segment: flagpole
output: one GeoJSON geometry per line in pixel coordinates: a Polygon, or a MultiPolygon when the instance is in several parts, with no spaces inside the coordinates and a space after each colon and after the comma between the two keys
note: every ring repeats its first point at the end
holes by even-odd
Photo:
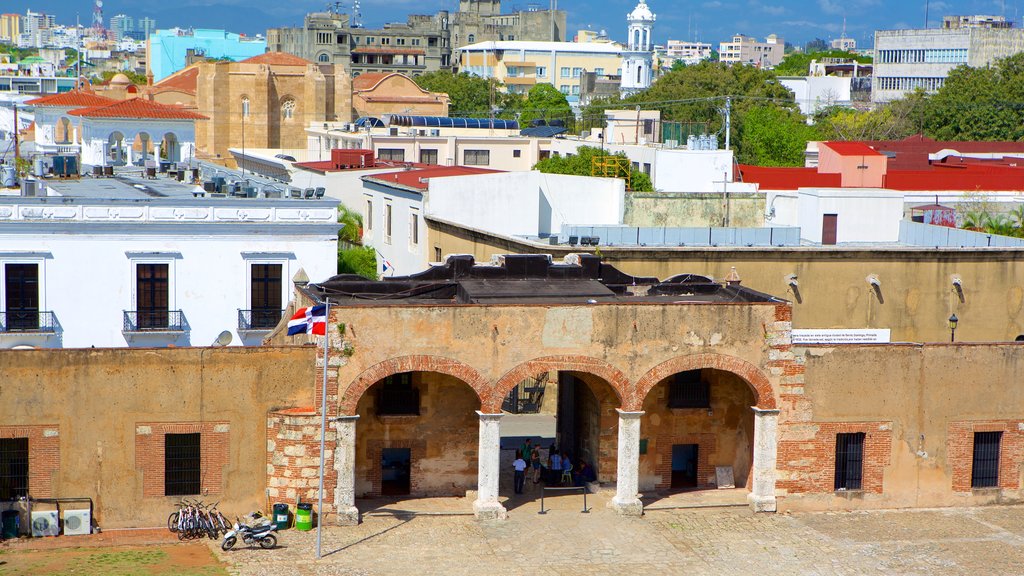
{"type": "Polygon", "coordinates": [[[325,448],[327,393],[327,381],[330,322],[329,316],[330,308],[329,295],[325,295],[326,304],[325,313],[324,354],[322,387],[320,445],[319,472],[319,479],[316,546],[316,559],[321,559],[323,509],[324,473],[325,448]]]}

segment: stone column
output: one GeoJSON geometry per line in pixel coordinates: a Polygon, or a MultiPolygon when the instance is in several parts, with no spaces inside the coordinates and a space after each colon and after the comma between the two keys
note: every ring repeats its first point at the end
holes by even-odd
{"type": "Polygon", "coordinates": [[[616,494],[610,504],[619,514],[638,516],[643,514],[643,506],[638,496],[640,424],[643,411],[635,412],[628,412],[616,409],[619,415],[618,426],[617,482],[616,487],[616,494]]]}
{"type": "Polygon", "coordinates": [[[153,144],[154,155],[153,156],[153,160],[157,162],[158,166],[161,159],[161,151],[162,141],[154,141],[153,144]]]}
{"type": "Polygon", "coordinates": [[[124,139],[122,145],[122,151],[126,153],[126,161],[129,166],[134,164],[134,139],[130,140],[124,139]]]}
{"type": "Polygon", "coordinates": [[[748,501],[753,512],[776,512],[776,499],[775,492],[779,410],[764,410],[752,406],[755,415],[754,422],[754,442],[752,474],[753,478],[753,489],[748,495],[748,501]]]}
{"type": "Polygon", "coordinates": [[[477,498],[473,505],[475,515],[477,519],[488,520],[506,519],[506,510],[499,501],[500,459],[500,421],[503,414],[486,414],[477,410],[479,418],[478,479],[478,491],[477,498]]]}
{"type": "Polygon", "coordinates": [[[359,524],[360,520],[359,512],[355,505],[355,479],[356,457],[355,443],[356,437],[356,423],[359,417],[360,416],[340,416],[334,419],[337,432],[337,441],[335,453],[335,466],[337,473],[337,483],[335,491],[334,502],[337,515],[337,524],[345,526],[359,524]]]}

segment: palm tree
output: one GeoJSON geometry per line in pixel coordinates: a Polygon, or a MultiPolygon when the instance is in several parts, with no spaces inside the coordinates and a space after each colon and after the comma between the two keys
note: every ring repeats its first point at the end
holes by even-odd
{"type": "Polygon", "coordinates": [[[350,248],[354,246],[358,246],[362,244],[363,227],[363,220],[361,214],[349,209],[343,205],[339,205],[338,210],[338,223],[343,224],[338,234],[339,242],[346,248],[350,248]]]}
{"type": "Polygon", "coordinates": [[[1005,214],[995,214],[987,217],[984,224],[985,231],[991,234],[1006,236],[1013,236],[1015,228],[1009,217],[1005,214]]]}
{"type": "Polygon", "coordinates": [[[983,229],[985,223],[989,216],[985,211],[969,211],[964,214],[962,222],[962,228],[970,230],[979,231],[983,229]]]}
{"type": "Polygon", "coordinates": [[[1024,235],[1024,204],[1022,204],[1010,212],[1011,217],[1016,221],[1017,235],[1018,236],[1024,235]]]}

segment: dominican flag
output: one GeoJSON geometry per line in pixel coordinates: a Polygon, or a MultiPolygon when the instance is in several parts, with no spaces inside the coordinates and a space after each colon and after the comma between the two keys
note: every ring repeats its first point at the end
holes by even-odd
{"type": "Polygon", "coordinates": [[[320,335],[325,335],[327,318],[325,304],[311,307],[305,307],[298,310],[288,323],[288,335],[303,334],[301,333],[320,335]]]}

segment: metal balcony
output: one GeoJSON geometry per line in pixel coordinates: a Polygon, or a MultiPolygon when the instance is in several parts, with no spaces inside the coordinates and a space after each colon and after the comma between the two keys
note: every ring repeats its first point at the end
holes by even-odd
{"type": "Polygon", "coordinates": [[[238,310],[238,329],[240,332],[249,331],[269,331],[276,327],[283,315],[283,310],[275,308],[260,308],[262,309],[238,310]]]}
{"type": "Polygon", "coordinates": [[[12,311],[0,312],[0,333],[36,333],[51,334],[56,332],[57,323],[54,313],[50,311],[12,311]]]}
{"type": "Polygon", "coordinates": [[[187,328],[183,312],[179,310],[142,310],[138,311],[124,311],[123,332],[129,333],[185,332],[187,328]]]}

